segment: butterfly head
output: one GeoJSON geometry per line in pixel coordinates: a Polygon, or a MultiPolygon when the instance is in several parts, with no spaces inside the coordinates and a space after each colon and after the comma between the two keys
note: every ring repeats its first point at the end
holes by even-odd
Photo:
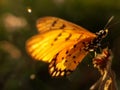
{"type": "Polygon", "coordinates": [[[97,38],[100,38],[101,39],[106,37],[108,33],[108,29],[104,29],[106,30],[101,30],[95,34],[99,37],[97,38]]]}
{"type": "Polygon", "coordinates": [[[96,35],[97,37],[93,39],[94,40],[90,42],[88,46],[87,44],[87,47],[85,49],[89,51],[93,51],[97,48],[101,46],[101,43],[100,43],[102,39],[106,37],[108,33],[108,29],[104,29],[106,30],[101,30],[98,32],[96,32],[96,35]]]}

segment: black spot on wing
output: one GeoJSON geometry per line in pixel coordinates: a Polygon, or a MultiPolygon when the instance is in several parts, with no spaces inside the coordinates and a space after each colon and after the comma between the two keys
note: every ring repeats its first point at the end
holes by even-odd
{"type": "Polygon", "coordinates": [[[75,64],[78,62],[74,61],[75,64]]]}
{"type": "Polygon", "coordinates": [[[51,43],[51,47],[52,46],[55,44],[51,43]]]}
{"type": "Polygon", "coordinates": [[[59,38],[55,38],[54,41],[57,41],[58,39],[59,38]]]}
{"type": "Polygon", "coordinates": [[[72,57],[73,59],[77,57],[75,56],[72,57]]]}
{"type": "Polygon", "coordinates": [[[68,54],[69,51],[68,50],[64,53],[68,54]]]}
{"type": "Polygon", "coordinates": [[[82,42],[83,45],[86,45],[85,42],[82,42]]]}
{"type": "Polygon", "coordinates": [[[62,61],[64,58],[65,57],[62,57],[62,61]]]}
{"type": "Polygon", "coordinates": [[[73,35],[70,33],[68,37],[65,39],[66,41],[70,39],[69,38],[73,35]]]}
{"type": "Polygon", "coordinates": [[[60,28],[60,29],[64,29],[66,27],[63,23],[61,27],[60,28]]]}
{"type": "Polygon", "coordinates": [[[68,62],[68,60],[65,60],[65,62],[68,62]]]}
{"type": "Polygon", "coordinates": [[[76,48],[77,45],[76,44],[72,47],[75,48],[76,48]]]}
{"type": "Polygon", "coordinates": [[[54,27],[57,22],[57,20],[55,20],[52,24],[51,26],[54,27]]]}
{"type": "Polygon", "coordinates": [[[59,40],[57,39],[63,34],[61,33],[59,34],[58,35],[54,40],[55,41],[59,40]]]}
{"type": "Polygon", "coordinates": [[[81,40],[79,39],[84,35],[82,34],[81,33],[77,40],[81,40]]]}
{"type": "Polygon", "coordinates": [[[57,35],[59,36],[57,37],[59,37],[63,34],[61,33],[57,35]]]}

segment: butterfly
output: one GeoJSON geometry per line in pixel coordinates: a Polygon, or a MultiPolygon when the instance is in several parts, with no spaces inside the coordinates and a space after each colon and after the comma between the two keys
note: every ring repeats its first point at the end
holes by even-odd
{"type": "Polygon", "coordinates": [[[90,51],[94,51],[95,49],[99,47],[101,40],[107,35],[108,31],[108,29],[100,30],[99,32],[95,33],[90,32],[90,31],[82,27],[68,21],[64,20],[60,18],[48,16],[49,17],[45,17],[38,19],[36,25],[38,30],[38,34],[32,37],[26,41],[26,49],[29,55],[36,60],[38,60],[49,63],[49,72],[53,77],[64,76],[68,75],[73,71],[75,70],[78,65],[90,51]]]}

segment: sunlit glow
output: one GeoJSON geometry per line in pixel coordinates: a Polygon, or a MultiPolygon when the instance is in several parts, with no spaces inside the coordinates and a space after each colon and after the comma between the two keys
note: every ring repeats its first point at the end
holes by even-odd
{"type": "Polygon", "coordinates": [[[32,11],[32,9],[31,8],[27,8],[28,13],[31,13],[32,11]]]}
{"type": "Polygon", "coordinates": [[[20,50],[11,43],[7,41],[1,41],[0,43],[0,47],[6,52],[14,59],[17,59],[21,57],[21,53],[20,50]]]}
{"type": "Polygon", "coordinates": [[[32,80],[36,78],[36,75],[35,74],[31,74],[30,76],[30,80],[31,78],[32,80]]]}
{"type": "Polygon", "coordinates": [[[23,17],[19,17],[9,13],[5,14],[3,16],[3,22],[6,29],[8,31],[12,32],[20,28],[25,28],[23,27],[27,26],[27,22],[23,17]]]}

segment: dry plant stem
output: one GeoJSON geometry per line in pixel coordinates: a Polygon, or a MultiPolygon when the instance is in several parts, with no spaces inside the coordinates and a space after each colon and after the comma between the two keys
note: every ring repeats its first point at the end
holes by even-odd
{"type": "Polygon", "coordinates": [[[108,58],[105,59],[108,59],[106,66],[103,70],[103,68],[99,68],[97,67],[99,72],[101,73],[101,77],[100,78],[95,84],[90,87],[90,90],[118,90],[117,87],[115,78],[115,74],[113,70],[112,72],[111,66],[113,55],[112,57],[112,52],[111,51],[107,51],[111,54],[110,55],[108,58]]]}

